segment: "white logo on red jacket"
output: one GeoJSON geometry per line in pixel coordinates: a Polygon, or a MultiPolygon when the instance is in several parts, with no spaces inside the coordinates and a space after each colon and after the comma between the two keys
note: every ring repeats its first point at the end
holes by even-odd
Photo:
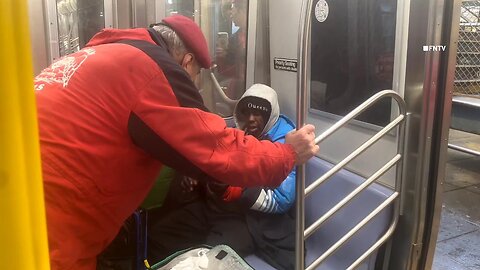
{"type": "Polygon", "coordinates": [[[95,54],[95,49],[91,48],[87,48],[82,50],[81,50],[74,54],[66,56],[53,63],[51,66],[43,70],[35,79],[35,90],[43,90],[46,84],[53,84],[57,83],[61,84],[65,88],[67,87],[70,80],[75,73],[85,61],[91,55],[95,54]]]}

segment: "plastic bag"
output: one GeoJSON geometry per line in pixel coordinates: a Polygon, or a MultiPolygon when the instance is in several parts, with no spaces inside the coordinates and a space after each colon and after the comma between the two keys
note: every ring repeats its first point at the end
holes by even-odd
{"type": "Polygon", "coordinates": [[[180,251],[175,253],[148,269],[154,270],[224,270],[255,270],[247,263],[231,248],[225,245],[219,245],[214,247],[204,246],[195,247],[180,251]]]}

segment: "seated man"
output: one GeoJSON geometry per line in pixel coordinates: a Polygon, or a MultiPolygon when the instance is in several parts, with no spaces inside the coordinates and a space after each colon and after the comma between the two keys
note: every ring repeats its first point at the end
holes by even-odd
{"type": "MultiPolygon", "coordinates": [[[[291,209],[295,199],[295,171],[294,169],[278,188],[243,188],[228,186],[215,181],[210,181],[203,185],[193,179],[181,177],[177,184],[173,183],[162,215],[149,214],[148,259],[152,262],[156,262],[179,250],[202,244],[214,245],[223,244],[230,245],[239,255],[244,256],[255,253],[273,266],[279,269],[294,269],[294,243],[295,221],[291,209]],[[180,207],[169,204],[173,196],[177,201],[183,194],[188,193],[195,190],[194,200],[182,200],[187,202],[180,207]],[[203,191],[199,199],[198,191],[203,191]]],[[[260,84],[255,84],[247,90],[235,107],[234,116],[237,127],[256,138],[276,142],[283,142],[287,133],[295,128],[293,123],[285,116],[280,114],[276,92],[270,87],[260,84]]]]}

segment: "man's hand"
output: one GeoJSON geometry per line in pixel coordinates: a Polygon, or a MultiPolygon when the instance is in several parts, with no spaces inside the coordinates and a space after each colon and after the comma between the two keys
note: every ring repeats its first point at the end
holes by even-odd
{"type": "Polygon", "coordinates": [[[182,192],[192,192],[198,185],[198,180],[185,176],[184,176],[180,183],[181,189],[182,187],[182,192]]]}
{"type": "Polygon", "coordinates": [[[319,151],[319,146],[315,144],[314,140],[315,138],[315,127],[309,124],[302,127],[301,129],[288,133],[285,138],[285,143],[293,146],[296,156],[295,165],[302,165],[312,157],[319,151]]]}

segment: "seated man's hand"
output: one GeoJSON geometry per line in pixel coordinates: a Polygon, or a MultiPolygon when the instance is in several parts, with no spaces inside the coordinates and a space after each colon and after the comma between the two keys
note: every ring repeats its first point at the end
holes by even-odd
{"type": "Polygon", "coordinates": [[[296,154],[295,165],[302,165],[312,157],[319,151],[319,146],[315,144],[315,127],[309,124],[302,127],[301,129],[288,133],[285,138],[285,143],[290,144],[293,148],[296,154]]]}
{"type": "Polygon", "coordinates": [[[240,187],[230,186],[224,183],[219,182],[215,181],[208,181],[206,187],[207,193],[209,197],[226,202],[231,202],[236,200],[240,198],[243,190],[244,189],[240,187]]]}
{"type": "Polygon", "coordinates": [[[226,190],[223,195],[223,200],[227,202],[230,202],[235,201],[241,198],[242,194],[242,193],[244,189],[240,187],[230,186],[226,189],[226,190]]]}
{"type": "Polygon", "coordinates": [[[182,181],[181,179],[180,185],[182,189],[182,192],[188,193],[186,192],[192,192],[198,185],[198,180],[191,178],[187,176],[183,176],[182,181]]]}
{"type": "Polygon", "coordinates": [[[228,186],[227,184],[216,181],[211,180],[206,183],[206,192],[209,197],[217,199],[222,199],[225,192],[227,190],[228,186]]]}

